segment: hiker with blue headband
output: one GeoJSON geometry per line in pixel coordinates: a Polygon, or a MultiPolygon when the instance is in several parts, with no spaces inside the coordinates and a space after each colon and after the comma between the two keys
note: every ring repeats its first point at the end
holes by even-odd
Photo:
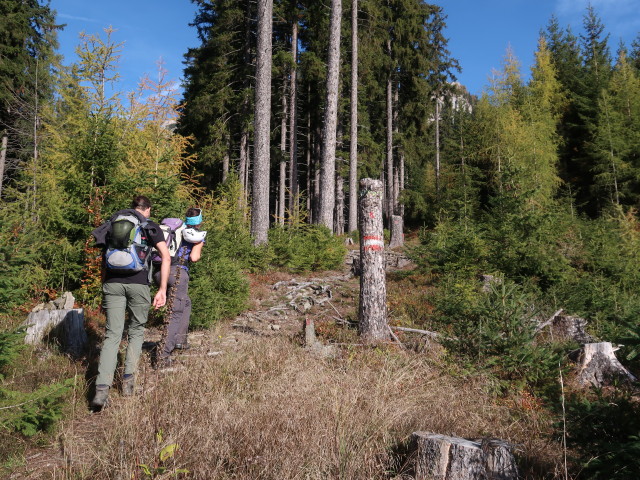
{"type": "MultiPolygon", "coordinates": [[[[207,232],[199,230],[203,220],[201,208],[189,208],[186,213],[185,225],[180,232],[176,251],[171,260],[171,267],[168,284],[173,290],[173,296],[169,321],[164,344],[162,351],[158,352],[157,365],[162,368],[171,365],[171,354],[176,350],[184,350],[189,348],[188,339],[188,330],[192,303],[188,294],[189,274],[189,263],[199,261],[207,232]]],[[[153,276],[159,280],[159,272],[153,276]]]]}

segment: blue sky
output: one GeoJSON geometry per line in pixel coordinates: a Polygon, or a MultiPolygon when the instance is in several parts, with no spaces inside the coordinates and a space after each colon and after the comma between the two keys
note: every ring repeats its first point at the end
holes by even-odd
{"type": "MultiPolygon", "coordinates": [[[[121,86],[124,91],[133,90],[144,73],[155,77],[157,61],[162,58],[169,77],[179,83],[182,72],[183,55],[189,47],[197,46],[198,42],[195,28],[187,26],[194,19],[195,7],[189,0],[110,0],[106,2],[87,0],[51,0],[51,7],[58,12],[58,22],[68,24],[59,35],[60,49],[67,63],[74,61],[74,48],[79,42],[79,33],[102,34],[104,28],[111,26],[117,30],[112,36],[115,41],[124,43],[120,64],[121,86]]],[[[552,14],[556,14],[561,26],[570,26],[575,35],[582,31],[582,20],[589,0],[447,0],[439,2],[448,18],[446,32],[452,56],[458,59],[463,70],[458,79],[471,93],[480,94],[489,81],[492,70],[500,69],[506,50],[510,46],[521,63],[523,75],[528,76],[540,30],[545,29],[552,14]]],[[[627,46],[640,32],[640,0],[590,0],[610,36],[609,45],[614,56],[621,39],[627,46]]]]}

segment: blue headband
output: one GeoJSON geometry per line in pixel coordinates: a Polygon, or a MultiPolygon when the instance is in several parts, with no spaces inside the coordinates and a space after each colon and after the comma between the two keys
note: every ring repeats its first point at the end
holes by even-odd
{"type": "Polygon", "coordinates": [[[194,217],[186,217],[186,219],[185,223],[188,225],[197,225],[201,224],[203,220],[202,215],[202,211],[200,211],[199,215],[194,217]]]}

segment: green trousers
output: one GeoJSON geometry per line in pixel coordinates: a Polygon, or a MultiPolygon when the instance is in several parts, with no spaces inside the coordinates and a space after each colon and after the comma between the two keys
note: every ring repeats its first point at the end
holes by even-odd
{"type": "Polygon", "coordinates": [[[127,308],[130,313],[130,320],[128,330],[128,343],[124,367],[124,374],[132,374],[136,372],[142,347],[145,326],[151,304],[149,285],[114,283],[104,283],[103,288],[103,306],[106,312],[106,332],[100,356],[96,385],[112,385],[118,358],[118,353],[125,326],[125,315],[127,308]]]}

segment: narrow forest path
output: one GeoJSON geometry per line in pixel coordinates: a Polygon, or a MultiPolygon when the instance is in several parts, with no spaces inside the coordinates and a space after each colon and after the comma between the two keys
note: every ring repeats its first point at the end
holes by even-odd
{"type": "MultiPolygon", "coordinates": [[[[249,308],[233,319],[222,321],[211,329],[189,332],[189,349],[177,354],[173,367],[158,371],[151,368],[150,355],[143,353],[136,388],[136,396],[152,394],[156,384],[168,375],[189,375],[190,364],[205,358],[228,354],[245,343],[260,338],[268,341],[273,338],[285,336],[295,342],[304,342],[303,327],[307,319],[313,319],[322,341],[322,328],[335,328],[336,321],[356,320],[359,288],[359,278],[352,275],[347,264],[343,270],[301,274],[273,273],[250,276],[250,291],[249,308]]],[[[97,460],[89,457],[95,450],[89,445],[101,437],[98,433],[104,429],[103,420],[111,409],[126,408],[128,398],[122,397],[116,387],[112,389],[108,406],[103,412],[93,413],[88,410],[86,398],[76,398],[72,417],[61,423],[55,443],[27,453],[25,465],[16,469],[9,479],[50,479],[84,478],[68,474],[97,460]]],[[[160,338],[161,332],[159,328],[148,328],[145,335],[145,342],[157,342],[160,338]]]]}

